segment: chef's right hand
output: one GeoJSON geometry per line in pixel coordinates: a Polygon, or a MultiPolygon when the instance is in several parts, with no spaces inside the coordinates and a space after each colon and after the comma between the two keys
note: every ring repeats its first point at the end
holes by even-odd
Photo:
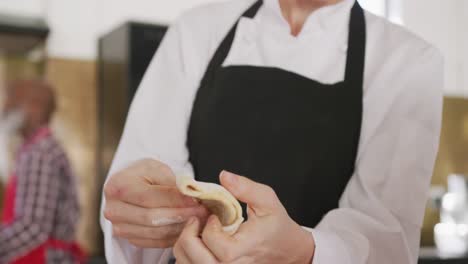
{"type": "Polygon", "coordinates": [[[112,223],[114,236],[127,239],[132,244],[138,247],[149,248],[167,248],[173,246],[183,229],[185,221],[194,216],[199,218],[202,222],[206,220],[208,213],[204,207],[192,199],[181,194],[176,187],[176,178],[173,172],[166,164],[150,159],[146,159],[137,162],[129,167],[110,176],[104,187],[104,193],[106,201],[103,215],[112,223]]]}

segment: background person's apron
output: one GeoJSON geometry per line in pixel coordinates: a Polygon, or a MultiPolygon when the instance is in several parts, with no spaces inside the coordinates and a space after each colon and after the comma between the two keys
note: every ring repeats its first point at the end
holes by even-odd
{"type": "MultiPolygon", "coordinates": [[[[218,175],[224,169],[249,177],[254,180],[271,186],[277,193],[281,201],[293,219],[303,226],[314,227],[328,211],[338,207],[339,200],[353,172],[360,135],[363,106],[363,80],[366,33],[364,12],[357,2],[351,10],[346,68],[344,81],[334,84],[324,84],[291,72],[272,67],[238,66],[221,67],[232,45],[237,26],[237,22],[222,42],[211,61],[203,78],[195,99],[188,134],[188,148],[196,179],[211,182],[219,182],[218,175]]],[[[262,4],[259,0],[242,15],[252,19],[262,4]]]]}
{"type": "MultiPolygon", "coordinates": [[[[85,263],[85,254],[75,242],[62,241],[50,237],[47,241],[33,249],[25,255],[13,260],[10,264],[46,264],[46,256],[47,250],[51,248],[57,250],[68,252],[75,257],[76,263],[85,263]]],[[[17,182],[17,177],[15,173],[10,176],[6,187],[4,200],[3,223],[6,225],[12,224],[15,219],[15,202],[17,182]]],[[[40,131],[26,144],[20,150],[17,157],[18,157],[26,150],[28,146],[50,135],[50,131],[46,128],[40,131]]]]}

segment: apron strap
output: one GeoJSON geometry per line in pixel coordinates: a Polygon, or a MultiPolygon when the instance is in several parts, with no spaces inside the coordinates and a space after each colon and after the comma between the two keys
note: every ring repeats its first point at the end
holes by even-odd
{"type": "Polygon", "coordinates": [[[366,44],[366,29],[364,12],[357,0],[351,10],[351,15],[349,25],[348,48],[346,65],[345,76],[345,81],[353,87],[360,87],[361,93],[362,93],[363,82],[364,74],[365,54],[366,44]]]}
{"type": "Polygon", "coordinates": [[[263,4],[263,0],[257,0],[247,11],[246,10],[242,16],[245,17],[250,18],[254,18],[257,13],[259,9],[263,4]]]}

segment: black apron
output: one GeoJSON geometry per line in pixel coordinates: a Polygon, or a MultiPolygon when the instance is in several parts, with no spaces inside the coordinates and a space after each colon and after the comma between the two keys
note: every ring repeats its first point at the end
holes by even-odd
{"type": "MultiPolygon", "coordinates": [[[[253,180],[271,186],[276,192],[292,219],[303,226],[314,227],[328,211],[338,207],[338,202],[353,172],[360,135],[363,106],[363,82],[366,30],[363,10],[356,1],[351,12],[349,28],[348,47],[345,77],[344,81],[334,84],[324,84],[297,74],[273,67],[233,66],[222,67],[233,41],[238,22],[233,27],[218,48],[207,69],[195,98],[189,126],[187,145],[196,180],[219,183],[219,175],[222,170],[226,170],[249,177],[253,180]]],[[[252,19],[262,4],[259,0],[242,15],[252,19]]]]}

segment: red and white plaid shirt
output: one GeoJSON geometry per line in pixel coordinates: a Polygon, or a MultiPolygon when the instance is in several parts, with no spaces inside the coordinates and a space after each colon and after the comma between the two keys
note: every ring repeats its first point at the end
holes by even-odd
{"type": "MultiPolygon", "coordinates": [[[[71,242],[75,240],[76,226],[79,216],[79,209],[75,179],[65,152],[59,143],[52,135],[48,135],[27,146],[19,155],[15,165],[17,180],[15,203],[15,217],[12,223],[5,225],[0,225],[0,264],[6,263],[18,257],[28,254],[28,252],[44,243],[50,238],[71,242]]],[[[72,257],[61,251],[51,249],[46,252],[46,263],[72,263],[72,257]]]]}

